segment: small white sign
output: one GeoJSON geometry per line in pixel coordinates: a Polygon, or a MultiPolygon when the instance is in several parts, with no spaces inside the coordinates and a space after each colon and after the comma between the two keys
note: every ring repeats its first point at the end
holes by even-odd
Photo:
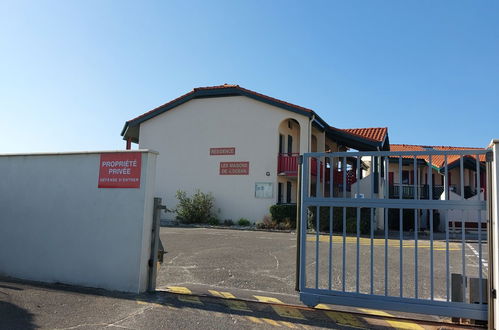
{"type": "Polygon", "coordinates": [[[255,198],[273,198],[273,183],[269,182],[263,182],[259,183],[255,183],[255,198]]]}

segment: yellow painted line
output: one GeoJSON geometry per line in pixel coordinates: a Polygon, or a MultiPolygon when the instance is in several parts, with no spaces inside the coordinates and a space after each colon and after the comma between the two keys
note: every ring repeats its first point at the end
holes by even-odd
{"type": "Polygon", "coordinates": [[[325,314],[332,320],[336,323],[340,325],[343,325],[356,328],[365,329],[366,327],[355,317],[351,314],[347,313],[331,311],[324,311],[325,314]]]}
{"type": "Polygon", "coordinates": [[[202,305],[203,304],[198,297],[194,296],[178,296],[178,300],[184,302],[198,304],[202,305]]]}
{"type": "Polygon", "coordinates": [[[317,309],[323,309],[325,314],[336,323],[342,325],[346,325],[351,327],[360,328],[364,329],[365,327],[358,319],[358,318],[349,313],[339,312],[332,311],[332,308],[324,304],[319,304],[314,307],[317,309]]]}
{"type": "Polygon", "coordinates": [[[203,304],[198,297],[192,296],[187,296],[192,294],[192,291],[185,287],[171,286],[169,286],[165,289],[169,292],[179,294],[188,295],[186,296],[181,296],[177,297],[179,301],[190,303],[198,304],[202,305],[203,304]]]}
{"type": "Polygon", "coordinates": [[[271,319],[265,318],[261,318],[262,320],[268,324],[279,327],[281,327],[281,325],[276,321],[271,319]]]}
{"type": "Polygon", "coordinates": [[[280,321],[278,322],[284,325],[289,328],[295,329],[299,328],[290,322],[284,321],[280,321]]]}
{"type": "MultiPolygon", "coordinates": [[[[396,329],[418,330],[424,329],[424,327],[422,327],[416,323],[407,321],[402,321],[390,320],[386,319],[385,321],[392,327],[396,329]]],[[[367,314],[379,316],[384,316],[393,317],[393,315],[383,311],[378,310],[366,309],[358,309],[361,311],[367,314]]]]}
{"type": "Polygon", "coordinates": [[[277,314],[282,317],[290,318],[295,319],[305,320],[305,318],[301,312],[297,309],[289,307],[279,306],[272,306],[272,307],[277,314]]]}
{"type": "Polygon", "coordinates": [[[169,286],[166,288],[168,292],[170,292],[180,294],[192,294],[192,291],[185,287],[171,286],[169,286]]]}
{"type": "Polygon", "coordinates": [[[246,318],[250,321],[256,323],[261,324],[264,322],[262,321],[258,318],[251,316],[246,316],[246,318]]]}
{"type": "MultiPolygon", "coordinates": [[[[277,314],[282,317],[290,318],[295,319],[305,320],[305,318],[302,313],[298,310],[294,308],[282,306],[274,306],[276,305],[272,306],[272,307],[277,314]]],[[[283,302],[276,298],[272,297],[260,296],[255,296],[257,295],[253,296],[260,302],[279,304],[284,304],[283,302]]]]}
{"type": "Polygon", "coordinates": [[[317,309],[323,309],[330,310],[332,309],[328,306],[324,304],[319,304],[314,307],[317,309]]]}
{"type": "Polygon", "coordinates": [[[272,297],[260,296],[256,296],[256,295],[254,296],[259,302],[272,303],[284,304],[283,302],[276,298],[272,297]]]}
{"type": "Polygon", "coordinates": [[[228,292],[224,292],[213,290],[208,290],[212,295],[220,298],[229,299],[234,299],[235,297],[235,296],[228,292]]]}
{"type": "Polygon", "coordinates": [[[162,308],[173,308],[173,306],[169,306],[171,305],[157,303],[144,301],[138,300],[136,300],[137,304],[143,305],[147,305],[162,308]]]}
{"type": "Polygon", "coordinates": [[[213,290],[208,290],[212,295],[220,298],[227,299],[225,302],[230,309],[240,311],[244,311],[251,312],[251,309],[249,309],[246,303],[242,301],[232,301],[228,299],[235,299],[236,297],[230,293],[228,292],[224,292],[213,290]]]}

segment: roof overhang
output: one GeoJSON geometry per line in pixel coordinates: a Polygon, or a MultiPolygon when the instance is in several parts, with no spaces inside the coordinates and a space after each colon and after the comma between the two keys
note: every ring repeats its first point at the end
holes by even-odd
{"type": "Polygon", "coordinates": [[[349,133],[343,130],[332,127],[329,126],[326,130],[326,135],[331,139],[349,148],[361,151],[368,151],[389,150],[389,144],[388,135],[386,135],[383,141],[377,141],[365,138],[358,135],[349,133]]]}

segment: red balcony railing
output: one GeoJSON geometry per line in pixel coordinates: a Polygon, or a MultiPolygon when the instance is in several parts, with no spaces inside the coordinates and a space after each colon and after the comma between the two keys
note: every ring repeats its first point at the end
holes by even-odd
{"type": "MultiPolygon", "coordinates": [[[[290,154],[286,153],[282,153],[278,155],[278,174],[283,174],[289,176],[296,176],[298,169],[298,161],[299,153],[293,153],[290,154]]],[[[321,180],[323,180],[324,169],[325,170],[326,176],[326,182],[330,182],[330,169],[326,167],[321,160],[319,167],[321,180]]],[[[354,170],[348,170],[346,174],[347,185],[351,185],[357,181],[356,174],[354,170]]],[[[310,171],[311,176],[317,176],[317,158],[311,158],[310,171]]],[[[333,179],[336,184],[343,184],[343,172],[335,170],[333,179]]]]}
{"type": "Polygon", "coordinates": [[[297,175],[298,167],[298,161],[299,153],[282,153],[278,155],[278,174],[284,174],[290,176],[295,176],[297,175]]]}

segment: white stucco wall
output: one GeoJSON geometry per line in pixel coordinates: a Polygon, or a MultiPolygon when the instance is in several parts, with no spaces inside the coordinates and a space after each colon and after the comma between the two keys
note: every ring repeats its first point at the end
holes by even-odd
{"type": "MultiPolygon", "coordinates": [[[[141,124],[140,129],[139,144],[140,148],[149,148],[159,151],[157,166],[157,179],[156,194],[166,200],[167,207],[174,208],[177,203],[175,192],[179,189],[191,194],[197,189],[206,192],[212,192],[215,198],[215,206],[216,216],[222,220],[227,219],[237,220],[242,217],[254,222],[260,221],[268,212],[269,207],[277,202],[277,161],[279,142],[279,127],[282,121],[292,117],[300,124],[300,153],[308,151],[309,121],[307,117],[242,96],[212,98],[194,99],[141,124]],[[249,161],[249,175],[219,175],[219,162],[249,161]],[[273,197],[268,199],[255,198],[255,186],[256,182],[273,182],[273,197]],[[214,147],[236,147],[235,155],[209,156],[209,150],[214,147]]],[[[175,214],[168,214],[172,219],[175,214]]]]}
{"type": "Polygon", "coordinates": [[[141,179],[140,188],[98,189],[100,152],[86,153],[39,154],[23,155],[0,155],[0,257],[0,274],[25,279],[47,282],[56,282],[130,292],[146,291],[152,222],[156,153],[133,150],[142,153],[141,179]]]}

